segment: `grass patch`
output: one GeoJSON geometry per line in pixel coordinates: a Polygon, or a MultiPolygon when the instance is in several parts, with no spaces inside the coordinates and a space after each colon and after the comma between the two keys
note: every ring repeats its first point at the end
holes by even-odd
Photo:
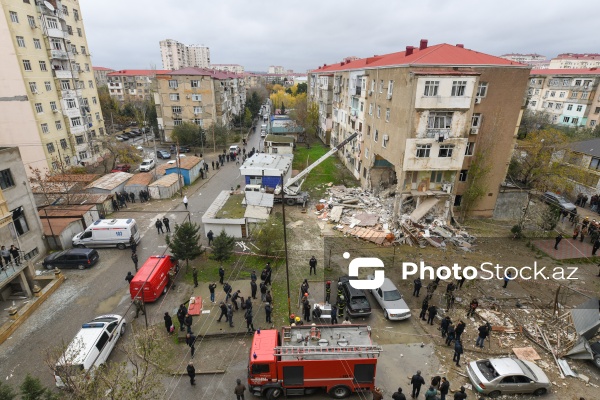
{"type": "Polygon", "coordinates": [[[243,218],[245,213],[245,208],[241,205],[244,198],[244,194],[234,194],[229,197],[222,208],[218,211],[215,217],[218,218],[225,218],[236,219],[243,218]]]}
{"type": "MultiPolygon", "coordinates": [[[[304,183],[302,189],[307,191],[314,197],[322,197],[325,193],[327,184],[331,182],[334,184],[343,184],[347,186],[355,186],[357,182],[348,170],[341,162],[336,155],[332,155],[315,168],[308,174],[304,183]]],[[[310,149],[305,147],[299,146],[295,150],[292,168],[301,171],[314,162],[330,150],[330,148],[318,142],[312,145],[310,149]]]]}

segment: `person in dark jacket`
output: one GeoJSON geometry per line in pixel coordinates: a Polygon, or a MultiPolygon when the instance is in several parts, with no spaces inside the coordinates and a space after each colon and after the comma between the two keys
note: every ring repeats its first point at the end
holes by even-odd
{"type": "Polygon", "coordinates": [[[139,260],[136,252],[132,252],[131,258],[134,264],[135,269],[136,273],[138,269],[138,264],[139,260]]]}
{"type": "Polygon", "coordinates": [[[427,323],[431,325],[433,325],[433,322],[437,314],[437,309],[435,305],[431,305],[428,309],[428,318],[427,323]]]}
{"type": "Polygon", "coordinates": [[[477,299],[473,299],[470,303],[469,308],[467,315],[467,317],[474,316],[475,312],[478,307],[478,301],[477,299]]]}
{"type": "Polygon", "coordinates": [[[270,290],[267,290],[265,297],[266,302],[273,303],[273,300],[270,290]]]}
{"type": "Polygon", "coordinates": [[[314,272],[316,276],[316,272],[317,260],[314,255],[313,255],[309,261],[310,270],[309,271],[309,275],[312,275],[312,272],[314,272]]]}
{"type": "Polygon", "coordinates": [[[190,383],[191,385],[195,385],[195,375],[196,373],[195,368],[193,364],[194,363],[190,361],[187,367],[187,373],[190,378],[190,383]]]}
{"type": "Polygon", "coordinates": [[[227,303],[231,297],[232,295],[232,289],[231,284],[230,286],[228,282],[225,282],[223,289],[226,294],[226,297],[225,302],[227,303]]]}
{"type": "Polygon", "coordinates": [[[252,299],[256,299],[257,289],[257,285],[255,280],[252,280],[250,284],[251,286],[251,297],[252,299]]]}
{"type": "Polygon", "coordinates": [[[272,323],[271,316],[272,308],[270,304],[271,303],[266,303],[264,308],[266,319],[266,323],[272,323]]]}
{"type": "Polygon", "coordinates": [[[227,307],[227,316],[229,324],[230,327],[234,327],[233,322],[233,308],[231,304],[228,304],[227,307]]]}
{"type": "Polygon", "coordinates": [[[209,247],[212,243],[214,238],[214,234],[213,234],[212,230],[209,230],[208,234],[207,232],[208,243],[209,247]]]}
{"type": "Polygon", "coordinates": [[[431,385],[435,390],[439,389],[440,383],[441,381],[441,377],[439,376],[435,376],[432,378],[431,385]]]}
{"type": "Polygon", "coordinates": [[[392,394],[392,399],[395,400],[406,400],[406,396],[402,393],[402,389],[400,386],[397,391],[392,394]]]}
{"type": "Polygon", "coordinates": [[[187,331],[187,333],[192,334],[192,329],[191,329],[193,322],[193,317],[188,313],[187,313],[184,319],[184,323],[186,327],[187,331]]]}
{"type": "Polygon", "coordinates": [[[251,282],[255,282],[256,284],[257,278],[256,272],[254,269],[251,273],[251,282]]]}
{"type": "Polygon", "coordinates": [[[195,350],[195,346],[196,336],[190,333],[187,333],[186,338],[186,343],[190,348],[191,354],[191,358],[194,358],[195,350]]]}
{"type": "Polygon", "coordinates": [[[19,247],[18,249],[15,245],[11,245],[10,249],[9,251],[13,258],[16,265],[20,265],[21,263],[20,261],[21,257],[20,259],[19,247]]]}
{"type": "Polygon", "coordinates": [[[162,219],[162,223],[163,223],[167,233],[171,232],[170,229],[170,221],[166,216],[162,219]]]}
{"type": "Polygon", "coordinates": [[[306,300],[303,304],[303,315],[304,321],[310,322],[310,316],[311,308],[310,304],[308,300],[306,300]]]}
{"type": "Polygon", "coordinates": [[[460,340],[463,333],[465,329],[466,325],[461,319],[460,322],[456,325],[455,332],[455,339],[460,340]]]}
{"type": "Polygon", "coordinates": [[[209,288],[210,296],[211,303],[215,304],[215,290],[217,286],[216,283],[212,282],[214,283],[209,284],[209,288]]]}
{"type": "Polygon", "coordinates": [[[455,329],[453,325],[450,324],[448,328],[447,336],[446,341],[446,345],[450,346],[451,342],[456,339],[455,329]]]}
{"type": "Polygon", "coordinates": [[[224,277],[225,273],[224,268],[221,266],[220,266],[218,271],[220,279],[219,281],[221,285],[222,284],[223,284],[224,277]]]}
{"type": "Polygon", "coordinates": [[[235,311],[239,310],[239,307],[237,301],[240,296],[240,290],[235,291],[231,297],[231,301],[235,308],[235,311]]]}
{"type": "Polygon", "coordinates": [[[441,334],[443,338],[446,337],[447,331],[448,333],[448,328],[451,324],[451,318],[448,316],[446,316],[446,317],[442,319],[440,329],[441,327],[441,334]]]}
{"type": "Polygon", "coordinates": [[[137,249],[137,244],[133,235],[131,235],[129,241],[130,246],[132,253],[135,253],[137,249]]]}
{"type": "Polygon", "coordinates": [[[187,308],[183,305],[185,304],[180,304],[180,306],[177,312],[177,315],[176,315],[179,322],[180,327],[180,331],[183,331],[185,328],[184,320],[187,313],[187,308]]]}
{"type": "Polygon", "coordinates": [[[461,356],[463,353],[463,348],[462,344],[460,340],[456,340],[455,343],[455,353],[454,351],[453,361],[457,362],[456,363],[456,366],[460,367],[460,360],[461,356]]]}
{"type": "Polygon", "coordinates": [[[476,346],[479,346],[480,348],[484,348],[484,343],[489,334],[489,328],[487,324],[484,324],[478,328],[478,337],[476,341],[476,346]]]}
{"type": "Polygon", "coordinates": [[[412,392],[411,396],[414,398],[418,397],[418,396],[420,392],[421,386],[425,384],[425,380],[424,379],[421,375],[421,371],[419,369],[416,374],[412,376],[410,383],[412,386],[412,392]]]}
{"type": "Polygon", "coordinates": [[[237,384],[235,388],[234,389],[234,393],[236,396],[236,400],[245,400],[244,395],[245,389],[246,391],[246,386],[242,384],[240,379],[237,379],[236,382],[237,384]]]}
{"type": "Polygon", "coordinates": [[[419,277],[417,277],[414,281],[414,285],[413,296],[419,297],[419,293],[421,289],[422,285],[422,283],[419,277]]]}
{"type": "Polygon", "coordinates": [[[245,313],[245,318],[247,325],[247,329],[248,333],[250,333],[254,332],[253,321],[253,316],[252,309],[247,309],[245,313]]]}
{"type": "Polygon", "coordinates": [[[454,393],[454,400],[463,400],[467,398],[467,394],[465,392],[465,388],[462,386],[461,385],[460,391],[454,393]]]}
{"type": "Polygon", "coordinates": [[[419,317],[422,320],[426,321],[425,315],[426,317],[427,310],[429,306],[428,302],[428,298],[426,297],[423,301],[422,303],[421,312],[419,316],[419,317]]]}
{"type": "Polygon", "coordinates": [[[446,396],[448,393],[450,388],[450,384],[446,377],[442,377],[442,378],[439,390],[440,392],[440,400],[446,400],[446,396]]]}
{"type": "Polygon", "coordinates": [[[219,306],[220,308],[221,313],[217,321],[220,322],[221,322],[221,318],[224,317],[226,318],[225,322],[228,322],[227,311],[227,307],[224,302],[221,301],[219,306]]]}
{"type": "Polygon", "coordinates": [[[134,277],[130,271],[129,271],[126,276],[125,280],[130,284],[134,277]]]}
{"type": "Polygon", "coordinates": [[[194,285],[195,288],[198,287],[198,272],[196,267],[193,267],[193,271],[192,273],[194,285]]]}
{"type": "Polygon", "coordinates": [[[266,300],[267,287],[265,283],[263,282],[260,283],[261,301],[265,302],[266,300]]]}
{"type": "Polygon", "coordinates": [[[171,327],[173,324],[172,319],[168,312],[165,312],[164,316],[164,320],[166,331],[167,329],[167,333],[171,334],[171,327]]]}
{"type": "Polygon", "coordinates": [[[164,233],[163,227],[163,223],[159,220],[161,219],[157,219],[155,223],[155,227],[157,228],[157,233],[161,234],[164,233]]]}
{"type": "Polygon", "coordinates": [[[338,310],[336,305],[332,303],[331,308],[331,321],[332,325],[337,324],[338,322],[337,318],[338,310]]]}

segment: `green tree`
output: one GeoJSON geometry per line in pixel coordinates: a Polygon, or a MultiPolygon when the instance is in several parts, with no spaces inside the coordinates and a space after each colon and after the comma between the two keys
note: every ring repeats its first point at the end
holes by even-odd
{"type": "Polygon", "coordinates": [[[201,145],[202,139],[201,132],[204,133],[201,127],[197,125],[190,122],[184,122],[184,123],[174,128],[171,134],[171,137],[174,142],[178,142],[180,145],[195,146],[201,145]]]}
{"type": "Polygon", "coordinates": [[[138,151],[131,145],[125,142],[120,142],[113,136],[99,136],[96,140],[102,144],[102,147],[111,157],[104,157],[101,163],[104,168],[104,172],[106,173],[113,169],[118,162],[122,163],[135,164],[139,163],[142,159],[138,151]]]}
{"type": "Polygon", "coordinates": [[[193,222],[185,222],[179,225],[175,224],[174,235],[166,234],[166,243],[175,257],[179,260],[186,260],[186,269],[189,265],[189,261],[194,259],[201,255],[204,251],[200,243],[200,233],[199,235],[200,226],[193,222]]]}
{"type": "Polygon", "coordinates": [[[233,252],[235,244],[235,238],[226,234],[226,233],[223,229],[220,234],[214,238],[212,248],[212,253],[211,258],[212,258],[218,261],[224,261],[230,258],[233,252]]]}
{"type": "Polygon", "coordinates": [[[28,373],[24,380],[20,386],[21,396],[21,400],[55,400],[60,398],[58,394],[56,394],[49,389],[43,386],[38,378],[31,377],[28,373]]]}
{"type": "Polygon", "coordinates": [[[301,94],[303,93],[307,93],[307,83],[303,83],[305,82],[301,83],[298,83],[297,85],[296,96],[301,94]]]}
{"type": "Polygon", "coordinates": [[[317,103],[313,102],[307,106],[306,124],[305,127],[307,134],[311,134],[316,135],[318,130],[319,116],[319,108],[317,103]]]}
{"type": "Polygon", "coordinates": [[[244,126],[249,127],[252,125],[252,114],[249,108],[247,107],[245,108],[244,117],[244,126]]]}
{"type": "Polygon", "coordinates": [[[11,386],[5,383],[0,382],[0,400],[13,400],[17,398],[17,395],[14,390],[11,386]]]}
{"type": "Polygon", "coordinates": [[[260,224],[258,228],[253,235],[255,241],[255,245],[260,249],[260,253],[267,256],[274,255],[280,255],[284,248],[283,235],[283,225],[282,221],[278,216],[271,215],[268,220],[260,224]]]}
{"type": "Polygon", "coordinates": [[[560,208],[556,205],[550,203],[544,210],[541,215],[539,225],[543,230],[548,231],[552,231],[557,226],[560,216],[561,212],[560,208]]]}

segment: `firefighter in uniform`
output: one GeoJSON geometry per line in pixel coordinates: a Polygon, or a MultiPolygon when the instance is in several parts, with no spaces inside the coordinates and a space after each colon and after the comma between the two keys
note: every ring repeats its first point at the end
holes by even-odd
{"type": "Polygon", "coordinates": [[[343,319],[344,317],[344,312],[346,305],[345,299],[343,295],[339,295],[337,304],[338,310],[338,318],[343,319]]]}
{"type": "Polygon", "coordinates": [[[331,289],[331,281],[327,281],[326,283],[325,294],[326,292],[325,301],[328,305],[330,301],[331,289]]]}

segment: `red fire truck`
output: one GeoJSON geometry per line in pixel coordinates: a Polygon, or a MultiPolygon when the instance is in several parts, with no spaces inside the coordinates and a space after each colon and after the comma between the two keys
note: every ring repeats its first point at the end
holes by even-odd
{"type": "Polygon", "coordinates": [[[276,330],[264,330],[255,332],[249,358],[248,373],[248,384],[251,393],[258,396],[266,396],[268,400],[276,399],[285,396],[311,394],[323,388],[332,398],[345,398],[353,392],[371,391],[374,387],[377,359],[383,348],[372,343],[370,326],[362,325],[333,325],[317,326],[283,327],[280,333],[276,330]]]}

